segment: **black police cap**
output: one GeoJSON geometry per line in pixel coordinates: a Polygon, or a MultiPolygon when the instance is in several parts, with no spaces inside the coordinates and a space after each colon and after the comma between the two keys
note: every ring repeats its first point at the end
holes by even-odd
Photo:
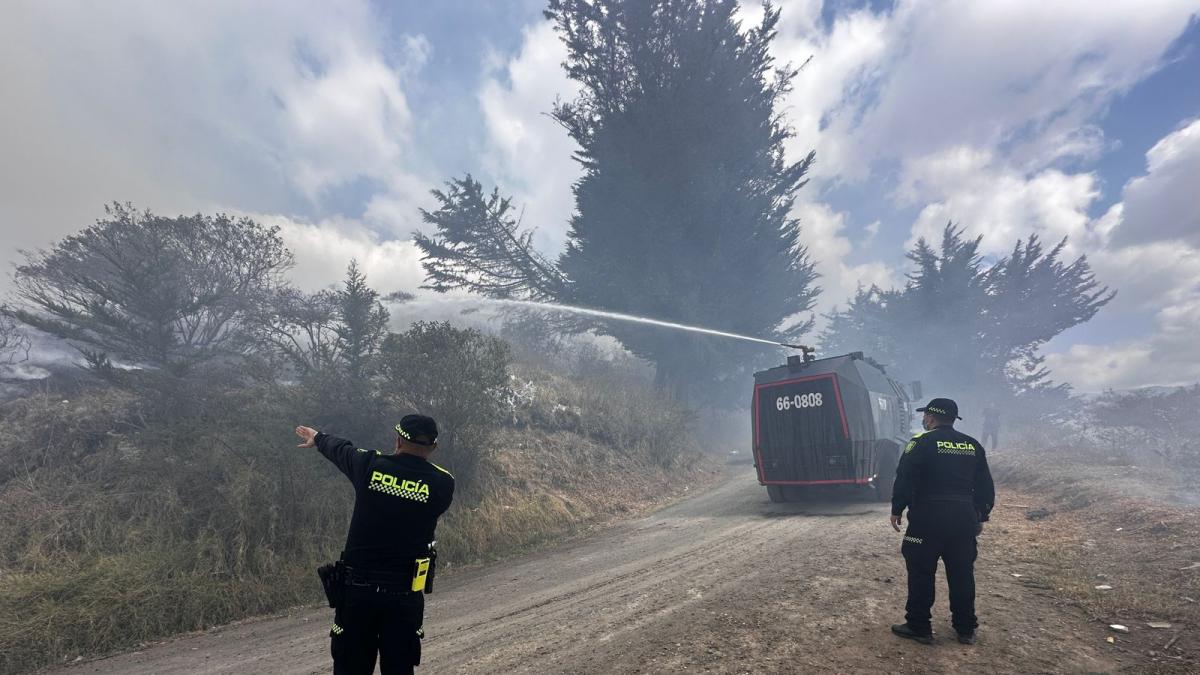
{"type": "Polygon", "coordinates": [[[413,443],[420,445],[431,445],[436,441],[438,434],[437,424],[434,419],[428,416],[416,414],[411,414],[403,417],[395,429],[400,436],[413,443]]]}
{"type": "Polygon", "coordinates": [[[947,398],[935,398],[930,400],[926,406],[915,409],[919,412],[927,412],[939,415],[945,417],[955,418],[961,420],[962,418],[958,416],[958,407],[955,401],[947,398]]]}

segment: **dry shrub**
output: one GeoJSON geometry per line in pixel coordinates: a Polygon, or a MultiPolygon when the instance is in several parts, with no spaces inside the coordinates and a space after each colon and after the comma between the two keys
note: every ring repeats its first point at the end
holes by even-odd
{"type": "MultiPolygon", "coordinates": [[[[317,599],[313,570],[318,562],[335,556],[344,533],[350,499],[348,487],[334,480],[336,473],[322,458],[286,449],[286,427],[268,439],[215,426],[206,434],[173,434],[165,429],[131,435],[123,419],[134,399],[111,391],[96,391],[66,403],[44,397],[7,404],[2,420],[8,432],[0,442],[0,460],[11,471],[0,492],[0,672],[19,672],[53,659],[108,651],[173,634],[317,599]],[[163,434],[173,437],[170,445],[155,442],[163,434]]],[[[237,402],[247,416],[266,411],[237,402]]],[[[183,424],[194,432],[195,419],[183,424]]]]}
{"type": "Polygon", "coordinates": [[[1127,392],[1107,392],[1089,405],[1087,409],[1092,424],[1098,430],[1097,439],[1101,447],[1108,447],[1129,453],[1140,461],[1153,460],[1164,466],[1182,466],[1194,470],[1200,469],[1200,453],[1196,447],[1196,440],[1200,435],[1200,417],[1195,413],[1200,407],[1200,384],[1166,391],[1138,390],[1127,392]]]}
{"type": "Polygon", "coordinates": [[[104,389],[90,392],[68,399],[46,393],[0,402],[0,420],[8,432],[0,441],[0,484],[19,475],[23,475],[47,465],[56,465],[66,461],[77,461],[111,446],[126,433],[134,431],[142,424],[134,395],[116,390],[104,389]]]}
{"type": "Polygon", "coordinates": [[[514,406],[513,414],[517,426],[531,426],[543,429],[568,431],[590,439],[625,457],[647,458],[661,467],[670,467],[698,456],[700,449],[692,431],[695,416],[677,402],[667,399],[646,382],[613,376],[583,379],[540,370],[526,366],[518,370],[515,378],[534,392],[527,399],[514,406]]]}
{"type": "Polygon", "coordinates": [[[608,447],[573,431],[499,429],[492,439],[496,449],[486,461],[479,488],[483,496],[478,504],[450,510],[439,529],[441,551],[452,561],[486,560],[572,535],[617,516],[640,511],[673,498],[690,483],[712,476],[703,461],[667,468],[658,465],[652,457],[617,455],[608,447]]]}
{"type": "Polygon", "coordinates": [[[561,499],[549,494],[531,494],[508,487],[497,487],[486,491],[478,506],[452,511],[439,528],[439,553],[449,561],[466,562],[493,559],[509,552],[522,550],[570,531],[580,520],[561,499]]]}

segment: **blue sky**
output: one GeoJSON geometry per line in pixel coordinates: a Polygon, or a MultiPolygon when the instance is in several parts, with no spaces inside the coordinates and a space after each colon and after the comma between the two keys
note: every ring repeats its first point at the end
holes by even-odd
{"type": "MultiPolygon", "coordinates": [[[[1063,165],[1072,170],[1093,170],[1099,177],[1104,191],[1088,210],[1090,216],[1098,218],[1120,198],[1120,187],[1129,180],[1144,173],[1146,152],[1159,140],[1178,127],[1182,121],[1194,118],[1200,113],[1200,22],[1192,21],[1172,43],[1163,58],[1161,67],[1136,83],[1127,91],[1117,96],[1094,120],[1111,144],[1093,161],[1068,162],[1063,165]]],[[[853,211],[860,221],[892,221],[896,226],[884,230],[897,236],[881,238],[875,254],[887,255],[887,247],[895,248],[903,243],[904,225],[916,216],[916,206],[899,212],[883,200],[874,200],[863,206],[863,198],[870,195],[872,186],[858,186],[860,189],[830,190],[822,196],[834,207],[853,211]]],[[[857,254],[862,262],[871,259],[872,252],[862,251],[857,254]]]]}
{"type": "MultiPolygon", "coordinates": [[[[18,248],[41,247],[97,218],[107,200],[130,200],[160,212],[234,210],[279,226],[297,255],[296,283],[314,288],[334,282],[350,257],[360,258],[375,284],[387,291],[418,286],[422,277],[410,239],[431,188],[468,171],[514,195],[548,254],[562,246],[577,168],[570,159],[571,142],[545,115],[556,97],[570,98],[575,90],[559,68],[563,50],[534,0],[417,2],[217,1],[193,4],[122,0],[95,6],[18,0],[0,27],[0,56],[9,67],[0,77],[0,138],[9,155],[0,187],[0,263],[11,264],[18,248]]],[[[779,3],[784,12],[775,49],[778,60],[799,63],[812,57],[786,104],[796,135],[788,154],[817,150],[818,163],[796,209],[823,280],[822,310],[844,301],[857,285],[902,283],[905,248],[951,219],[984,238],[984,253],[997,257],[1032,232],[1051,242],[1068,235],[1072,254],[1087,254],[1101,279],[1121,294],[1095,321],[1061,335],[1046,351],[1057,376],[1084,390],[1200,381],[1200,189],[1200,1],[1127,2],[791,0],[779,3]]],[[[747,24],[761,15],[756,2],[741,10],[747,24]]]]}

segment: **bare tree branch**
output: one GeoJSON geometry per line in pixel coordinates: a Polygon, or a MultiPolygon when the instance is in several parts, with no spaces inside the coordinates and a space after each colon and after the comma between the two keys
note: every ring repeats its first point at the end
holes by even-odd
{"type": "Polygon", "coordinates": [[[10,315],[10,309],[6,307],[0,307],[0,364],[10,365],[28,360],[32,344],[30,338],[10,315]]]}

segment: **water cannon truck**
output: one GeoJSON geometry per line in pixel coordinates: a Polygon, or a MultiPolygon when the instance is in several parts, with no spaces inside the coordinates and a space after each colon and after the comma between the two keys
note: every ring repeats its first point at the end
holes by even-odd
{"type": "Polygon", "coordinates": [[[816,360],[809,352],[789,357],[785,365],[756,373],[752,400],[753,454],[759,482],[766,487],[772,502],[797,501],[818,486],[854,486],[872,490],[877,499],[889,501],[900,452],[911,436],[911,400],[920,396],[919,383],[912,383],[912,398],[904,386],[888,377],[883,367],[858,352],[816,360]]]}

